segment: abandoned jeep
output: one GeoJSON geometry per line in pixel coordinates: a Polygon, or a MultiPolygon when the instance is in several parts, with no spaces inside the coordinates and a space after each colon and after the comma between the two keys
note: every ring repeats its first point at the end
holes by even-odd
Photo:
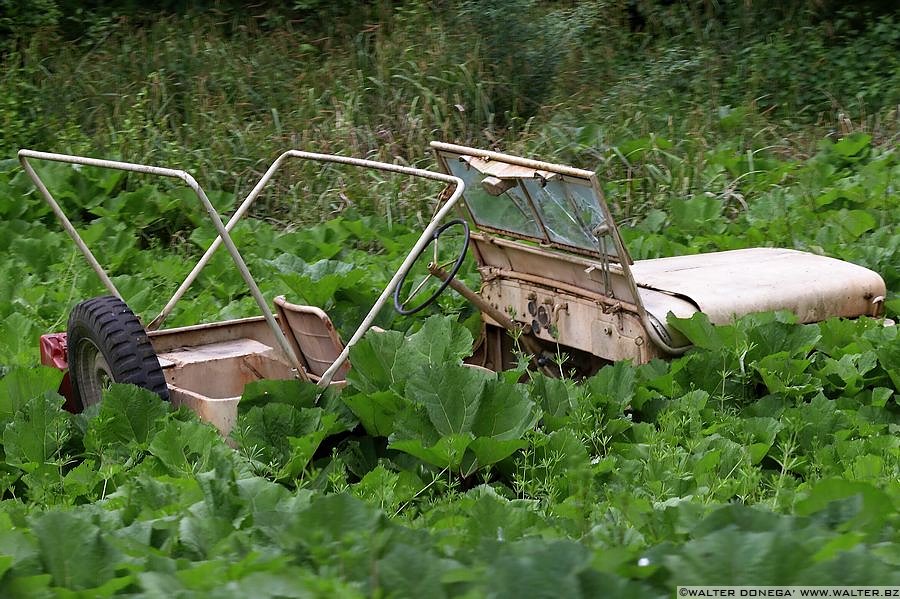
{"type": "Polygon", "coordinates": [[[755,311],[789,310],[804,324],[835,317],[881,316],[886,288],[880,276],[868,269],[828,257],[788,249],[756,248],[635,261],[629,257],[594,172],[460,146],[433,142],[441,173],[366,160],[291,150],[278,157],[225,225],[194,178],[183,171],[119,162],[23,150],[18,155],[25,170],[111,294],[79,303],[70,315],[67,331],[41,337],[42,363],[68,370],[70,386],[65,392],[72,410],[100,401],[101,392],[110,381],[135,383],[192,409],[226,434],[235,423],[237,403],[247,382],[267,378],[299,378],[324,386],[343,383],[349,367],[348,350],[364,335],[391,296],[396,310],[411,315],[435,300],[448,287],[458,291],[482,313],[482,334],[469,361],[472,366],[498,371],[514,366],[516,343],[530,354],[535,368],[544,368],[555,356],[566,355],[565,370],[587,375],[611,361],[630,360],[635,363],[682,354],[690,347],[686,339],[667,324],[667,316],[688,317],[701,311],[716,325],[755,311]],[[282,165],[289,160],[313,160],[430,179],[446,184],[434,216],[355,332],[344,344],[325,312],[316,306],[297,305],[281,295],[273,299],[274,311],[263,296],[229,234],[282,165]],[[145,327],[125,304],[114,285],[28,161],[45,160],[131,171],[179,179],[195,192],[219,234],[160,314],[145,327]],[[256,317],[168,329],[160,327],[219,246],[225,245],[262,313],[256,317]],[[456,276],[468,251],[473,256],[481,282],[476,290],[465,285],[456,276]],[[420,282],[410,274],[415,269],[426,274],[420,282]],[[449,249],[451,256],[446,264],[438,256],[449,249]]]}

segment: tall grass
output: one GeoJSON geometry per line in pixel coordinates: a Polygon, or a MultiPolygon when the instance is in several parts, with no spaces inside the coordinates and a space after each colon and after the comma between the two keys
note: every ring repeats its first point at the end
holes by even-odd
{"type": "MultiPolygon", "coordinates": [[[[78,42],[63,42],[50,31],[4,57],[0,103],[0,152],[8,156],[22,146],[173,166],[193,171],[205,186],[244,195],[280,151],[297,148],[427,166],[434,164],[426,146],[433,138],[509,150],[599,169],[623,218],[634,218],[685,194],[729,191],[739,174],[722,175],[723,152],[739,160],[804,158],[822,137],[865,128],[883,143],[896,143],[899,59],[886,49],[864,57],[866,43],[881,47],[899,35],[891,17],[884,17],[857,39],[842,31],[828,38],[826,24],[809,24],[803,32],[773,30],[767,35],[751,35],[753,23],[741,25],[740,35],[704,30],[697,14],[687,14],[688,27],[678,30],[678,14],[652,13],[646,31],[631,32],[625,5],[618,2],[575,3],[572,9],[534,3],[503,2],[507,19],[484,22],[484,3],[471,1],[460,4],[364,4],[351,20],[321,23],[264,20],[212,12],[165,16],[136,23],[125,18],[101,20],[78,42]],[[822,77],[804,63],[813,61],[822,77]]],[[[427,212],[433,190],[414,184],[332,170],[324,177],[319,166],[291,165],[260,204],[270,218],[314,223],[347,206],[401,220],[427,212]]]]}
{"type": "MultiPolygon", "coordinates": [[[[146,28],[132,29],[124,24],[111,24],[107,34],[80,55],[33,46],[21,59],[19,94],[27,98],[34,111],[21,129],[9,122],[4,129],[4,151],[36,143],[49,150],[107,156],[190,169],[210,186],[246,192],[277,154],[289,147],[414,163],[423,162],[428,141],[436,137],[476,143],[478,124],[490,121],[483,91],[488,85],[481,77],[475,51],[456,60],[442,50],[447,37],[433,34],[422,39],[402,35],[425,28],[412,23],[389,37],[379,26],[358,32],[336,48],[333,40],[315,40],[289,28],[262,32],[252,20],[224,23],[207,16],[167,17],[146,28]]],[[[304,176],[305,188],[283,187],[293,197],[316,196],[333,183],[320,178],[314,166],[287,175],[304,176]]],[[[287,197],[282,206],[290,206],[292,197],[287,197]]]]}

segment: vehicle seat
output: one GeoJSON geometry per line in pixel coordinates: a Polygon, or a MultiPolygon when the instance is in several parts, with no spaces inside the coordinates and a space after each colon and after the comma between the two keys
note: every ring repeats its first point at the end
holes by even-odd
{"type": "MultiPolygon", "coordinates": [[[[306,369],[310,379],[316,383],[342,352],[344,347],[339,335],[328,315],[321,309],[317,307],[289,303],[284,296],[278,296],[273,300],[283,330],[289,342],[306,369]]],[[[335,374],[333,382],[345,381],[350,362],[345,362],[335,374]]]]}

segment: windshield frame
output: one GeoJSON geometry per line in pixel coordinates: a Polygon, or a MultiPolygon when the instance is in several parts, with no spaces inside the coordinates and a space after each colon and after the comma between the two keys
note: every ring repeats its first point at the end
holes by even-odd
{"type": "Polygon", "coordinates": [[[476,216],[468,194],[483,193],[480,186],[467,182],[467,188],[458,209],[476,229],[516,240],[533,243],[543,247],[551,247],[573,253],[617,262],[633,263],[620,238],[594,172],[566,166],[534,161],[442,143],[434,142],[433,146],[442,171],[455,176],[461,176],[458,164],[465,164],[466,170],[473,169],[483,177],[495,177],[506,185],[515,181],[509,189],[493,197],[500,201],[507,201],[518,208],[526,218],[530,216],[533,229],[524,231],[522,227],[503,227],[476,216]],[[581,216],[572,192],[564,192],[565,211],[586,241],[597,240],[588,247],[564,241],[564,237],[552,229],[552,224],[545,221],[546,211],[528,188],[534,188],[533,181],[542,187],[551,183],[561,182],[565,191],[572,184],[590,190],[590,210],[596,210],[600,226],[605,225],[603,234],[594,235],[581,216]],[[518,202],[509,195],[512,190],[527,203],[529,214],[525,214],[518,202]]]}

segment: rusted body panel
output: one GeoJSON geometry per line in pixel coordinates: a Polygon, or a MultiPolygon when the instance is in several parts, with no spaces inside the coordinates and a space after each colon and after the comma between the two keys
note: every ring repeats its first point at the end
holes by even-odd
{"type": "Polygon", "coordinates": [[[233,340],[194,346],[186,345],[174,351],[158,354],[169,385],[187,389],[202,390],[205,395],[216,398],[240,396],[246,383],[256,380],[284,378],[291,378],[291,368],[280,359],[274,348],[249,338],[239,338],[233,340]]]}
{"type": "Polygon", "coordinates": [[[631,268],[638,287],[658,290],[687,299],[708,316],[712,323],[727,323],[737,316],[770,310],[790,310],[804,323],[821,321],[830,317],[857,317],[863,315],[876,316],[879,305],[872,300],[885,295],[885,283],[877,273],[851,263],[795,250],[772,248],[754,248],[739,250],[637,261],[631,268]]]}
{"type": "MultiPolygon", "coordinates": [[[[552,344],[559,343],[564,348],[576,348],[608,361],[631,360],[636,363],[643,363],[658,355],[647,338],[637,313],[622,308],[616,309],[584,297],[552,290],[526,282],[506,279],[496,279],[482,286],[482,296],[491,303],[496,303],[516,321],[527,325],[529,332],[538,338],[552,344]]],[[[498,324],[486,316],[482,316],[487,324],[498,324]]]]}
{"type": "Polygon", "coordinates": [[[225,435],[229,434],[237,420],[237,406],[246,384],[263,379],[294,379],[294,371],[277,345],[275,338],[263,316],[150,332],[149,336],[162,366],[172,403],[177,406],[184,405],[215,426],[225,435]]]}
{"type": "MultiPolygon", "coordinates": [[[[657,356],[678,355],[688,348],[688,340],[666,324],[669,313],[684,319],[701,310],[717,325],[754,312],[785,310],[793,312],[801,322],[816,322],[832,317],[880,316],[886,286],[879,275],[863,267],[830,258],[789,249],[759,248],[637,261],[630,260],[593,172],[491,152],[434,142],[441,167],[467,181],[462,206],[473,228],[472,247],[482,278],[481,297],[493,307],[510,315],[517,325],[544,342],[549,353],[570,349],[583,351],[599,359],[644,362],[657,356]],[[553,315],[541,323],[531,308],[537,306],[553,315]]],[[[488,347],[484,355],[497,353],[488,347]]]]}
{"type": "Polygon", "coordinates": [[[186,389],[170,386],[169,388],[170,400],[173,405],[186,407],[194,412],[203,420],[215,426],[223,436],[228,436],[236,424],[237,420],[237,411],[240,395],[232,397],[220,398],[212,397],[186,389]]]}
{"type": "Polygon", "coordinates": [[[252,317],[147,332],[155,351],[158,355],[175,350],[186,345],[195,346],[243,338],[255,339],[261,343],[274,347],[276,342],[263,316],[252,317]]]}
{"type": "MultiPolygon", "coordinates": [[[[149,336],[156,351],[174,404],[187,406],[227,435],[236,423],[238,401],[248,383],[259,380],[296,378],[301,375],[288,362],[266,322],[262,317],[257,317],[150,332],[149,336]]],[[[317,381],[344,348],[326,312],[318,308],[293,304],[280,297],[275,300],[277,314],[276,321],[294,347],[296,353],[310,368],[302,373],[304,379],[317,381]]],[[[338,386],[346,384],[343,378],[344,371],[332,384],[338,386]]]]}
{"type": "Polygon", "coordinates": [[[472,244],[476,247],[480,257],[479,266],[486,278],[490,278],[491,268],[498,272],[512,272],[542,276],[550,280],[590,292],[601,294],[612,302],[621,300],[635,304],[635,299],[620,266],[614,263],[608,265],[610,289],[606,291],[604,271],[597,260],[574,254],[480,234],[472,234],[472,244]]]}
{"type": "Polygon", "coordinates": [[[508,313],[522,325],[531,325],[533,315],[528,314],[527,305],[534,298],[554,311],[552,336],[546,327],[535,330],[537,336],[565,347],[578,348],[605,360],[631,359],[638,364],[671,352],[666,349],[687,347],[689,341],[666,324],[669,313],[684,319],[699,311],[704,312],[713,324],[726,324],[739,317],[756,312],[786,310],[795,314],[802,323],[817,322],[833,317],[879,316],[886,285],[878,274],[857,265],[796,250],[760,248],[637,261],[630,266],[639,297],[632,299],[626,274],[613,263],[606,268],[587,258],[509,240],[488,238],[482,235],[475,240],[480,253],[479,267],[484,283],[480,294],[492,305],[508,313]],[[654,343],[650,326],[666,344],[654,343]],[[605,281],[609,281],[610,293],[604,293],[605,281]],[[560,312],[559,305],[569,306],[560,312]]]}

